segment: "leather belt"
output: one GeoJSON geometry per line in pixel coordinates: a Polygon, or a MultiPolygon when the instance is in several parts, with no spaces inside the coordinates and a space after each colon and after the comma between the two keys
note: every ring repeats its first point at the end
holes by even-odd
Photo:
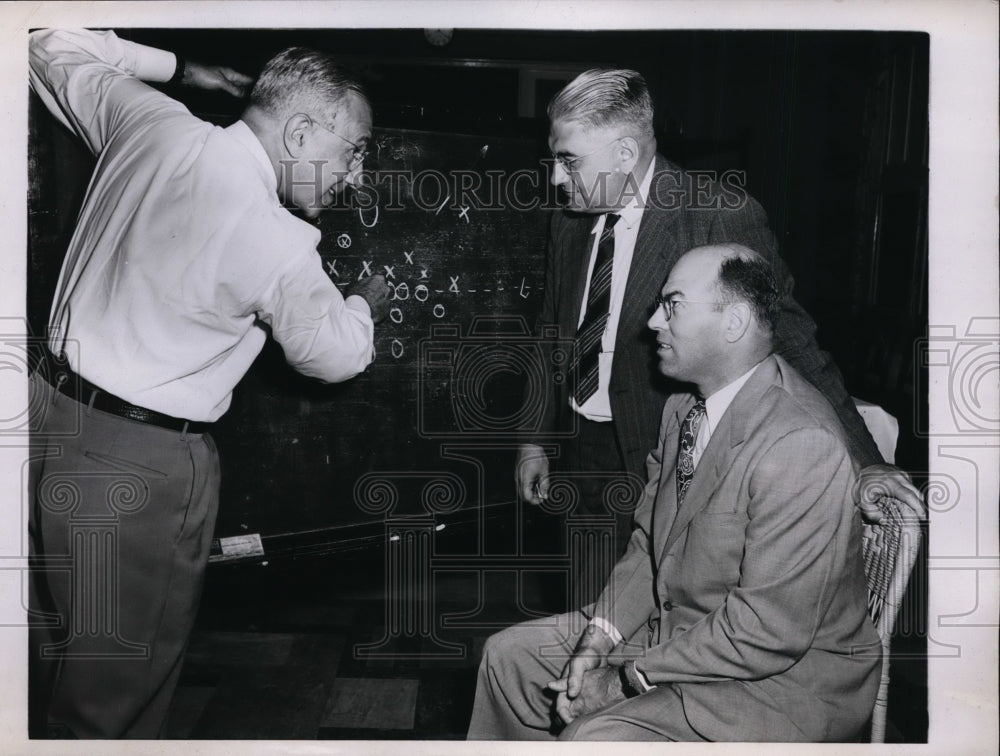
{"type": "Polygon", "coordinates": [[[194,421],[175,417],[134,405],[94,385],[71,370],[65,358],[48,353],[46,356],[50,369],[41,371],[46,380],[59,392],[85,405],[122,418],[183,433],[200,434],[207,432],[213,423],[194,421]]]}

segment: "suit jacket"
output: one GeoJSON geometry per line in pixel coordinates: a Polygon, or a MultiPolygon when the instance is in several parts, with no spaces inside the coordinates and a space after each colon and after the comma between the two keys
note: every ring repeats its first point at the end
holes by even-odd
{"type": "MultiPolygon", "coordinates": [[[[610,401],[617,436],[628,472],[643,478],[645,457],[656,441],[657,422],[671,386],[656,370],[652,334],[646,326],[658,294],[676,260],[691,247],[722,241],[740,242],[770,259],[783,292],[782,311],[775,338],[775,348],[822,392],[833,405],[848,434],[852,455],[863,465],[882,461],[876,446],[845,389],[839,372],[827,353],[821,352],[815,340],[815,323],[792,297],[793,278],[779,255],[763,209],[751,196],[714,184],[695,187],[691,175],[657,155],[647,206],[642,218],[625,289],[610,379],[610,401]]],[[[545,296],[538,321],[539,333],[546,327],[564,341],[573,339],[583,301],[595,216],[561,211],[553,214],[547,262],[545,296]]],[[[545,396],[527,399],[545,401],[545,415],[538,432],[524,440],[539,444],[574,427],[568,382],[545,381],[545,396]]]]}
{"type": "Polygon", "coordinates": [[[700,460],[682,506],[677,506],[675,471],[680,425],[695,400],[689,395],[673,395],[664,406],[659,443],[648,458],[649,482],[636,514],[632,538],[593,610],[646,648],[636,665],[653,684],[673,683],[681,693],[686,717],[696,730],[711,740],[838,740],[854,738],[871,714],[879,679],[880,644],[868,615],[861,543],[861,522],[850,493],[856,474],[829,403],[780,357],[773,355],[759,366],[720,420],[700,460]]]}

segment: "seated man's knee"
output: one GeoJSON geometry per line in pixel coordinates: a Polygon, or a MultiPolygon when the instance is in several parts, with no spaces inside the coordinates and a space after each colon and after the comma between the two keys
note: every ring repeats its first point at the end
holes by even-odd
{"type": "Polygon", "coordinates": [[[484,662],[490,659],[503,658],[512,652],[516,652],[519,648],[521,644],[519,641],[522,634],[518,633],[518,624],[504,629],[488,637],[484,644],[481,658],[484,662]]]}

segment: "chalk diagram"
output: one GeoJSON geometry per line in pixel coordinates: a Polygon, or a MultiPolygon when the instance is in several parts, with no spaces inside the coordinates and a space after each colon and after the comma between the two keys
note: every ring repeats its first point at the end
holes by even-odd
{"type": "MultiPolygon", "coordinates": [[[[538,273],[520,270],[501,254],[494,260],[477,260],[468,270],[462,270],[463,255],[469,252],[461,240],[480,233],[482,243],[496,233],[498,223],[495,214],[484,228],[482,220],[487,211],[480,211],[464,198],[447,193],[434,207],[418,208],[411,203],[406,207],[407,217],[448,231],[442,235],[431,232],[430,238],[387,253],[379,250],[400,227],[397,222],[384,233],[388,212],[377,203],[355,208],[330,229],[323,259],[328,278],[344,293],[357,282],[374,275],[383,275],[390,289],[390,315],[376,328],[376,341],[382,345],[381,352],[396,361],[414,357],[415,340],[427,336],[428,325],[445,324],[467,315],[524,311],[528,301],[540,296],[543,286],[538,273]],[[433,246],[436,241],[452,243],[458,238],[451,261],[443,261],[441,251],[433,246]]],[[[425,156],[419,144],[392,134],[377,137],[372,148],[378,165],[410,169],[425,156]]],[[[478,170],[491,149],[489,144],[479,146],[466,171],[478,170]]],[[[391,202],[412,198],[405,195],[391,202]]]]}

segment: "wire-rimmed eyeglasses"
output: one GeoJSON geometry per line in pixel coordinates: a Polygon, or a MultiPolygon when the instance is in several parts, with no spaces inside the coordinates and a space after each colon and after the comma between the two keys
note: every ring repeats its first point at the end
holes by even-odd
{"type": "Polygon", "coordinates": [[[626,137],[620,136],[608,142],[587,153],[570,157],[554,154],[551,155],[553,161],[558,164],[567,172],[574,170],[575,163],[584,158],[591,156],[626,137]]]}
{"type": "Polygon", "coordinates": [[[370,153],[368,149],[357,143],[342,136],[331,129],[325,126],[315,118],[306,114],[310,119],[313,124],[333,135],[342,141],[350,145],[353,149],[352,159],[349,166],[352,169],[361,164],[370,153]]]}

